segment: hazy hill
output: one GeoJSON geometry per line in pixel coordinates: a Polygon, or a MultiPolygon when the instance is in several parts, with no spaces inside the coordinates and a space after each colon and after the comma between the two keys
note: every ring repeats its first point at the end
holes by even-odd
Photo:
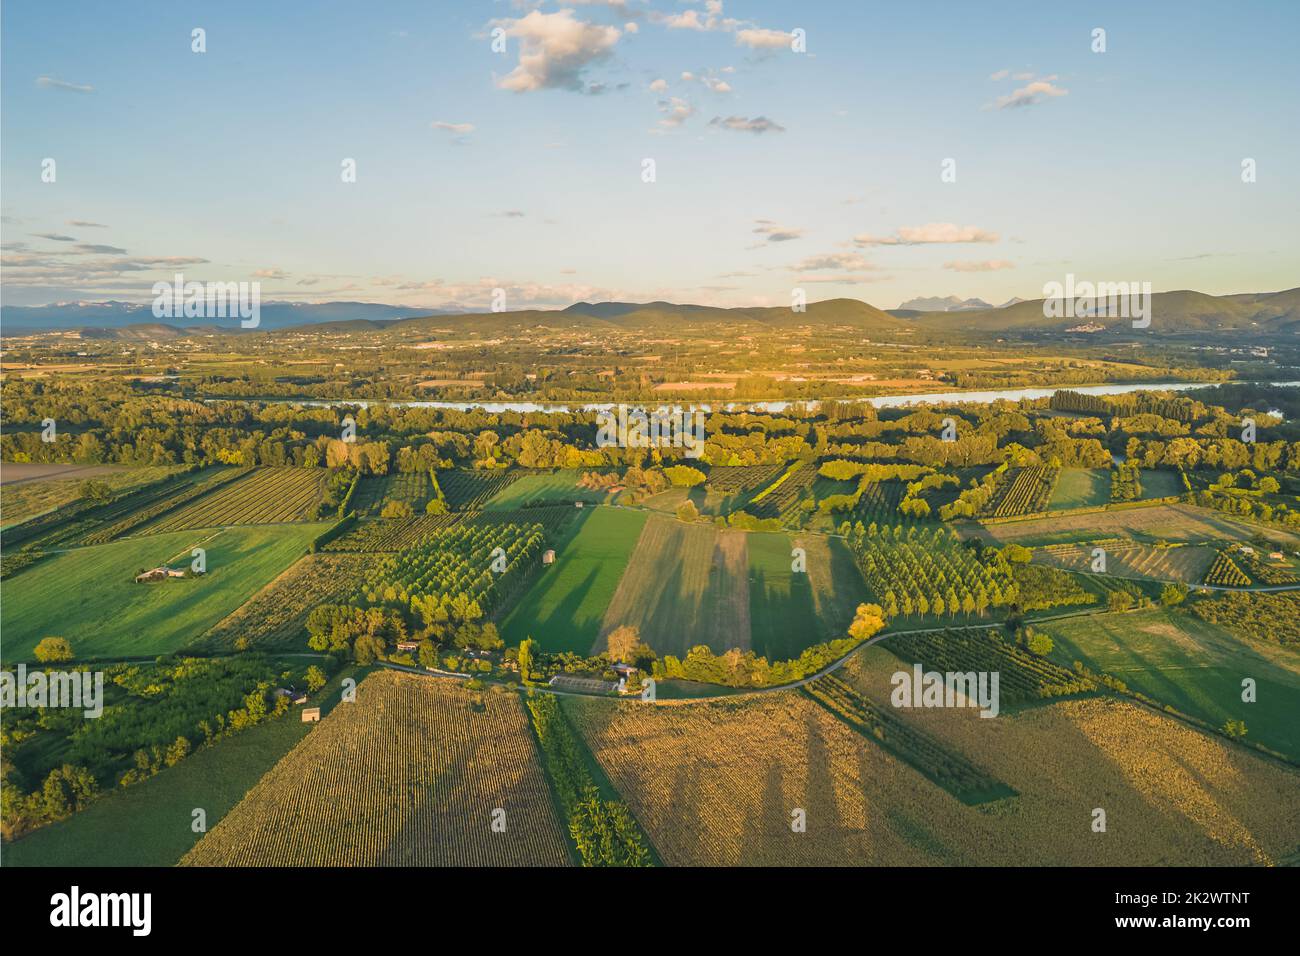
{"type": "MultiPolygon", "coordinates": [[[[151,304],[105,301],[99,302],[79,301],[36,306],[4,306],[0,311],[0,321],[9,331],[90,328],[109,329],[156,323],[151,304]]],[[[265,330],[297,325],[360,319],[393,319],[418,314],[428,315],[431,311],[377,303],[351,302],[297,303],[263,301],[260,307],[260,328],[265,330]]],[[[238,327],[233,320],[217,323],[207,320],[188,320],[182,319],[168,320],[167,325],[180,326],[216,324],[228,331],[238,327]]]]}
{"type": "MultiPolygon", "coordinates": [[[[684,303],[580,302],[561,310],[530,309],[510,312],[446,313],[373,303],[337,302],[315,304],[263,303],[260,331],[292,328],[313,329],[333,334],[391,329],[399,331],[458,330],[495,334],[521,329],[600,330],[614,328],[660,331],[707,326],[848,329],[868,334],[917,332],[940,336],[945,332],[982,334],[1059,331],[1091,323],[1103,325],[1107,331],[1131,331],[1131,320],[1118,317],[1044,317],[1044,300],[1012,301],[1001,307],[957,308],[940,311],[913,308],[884,311],[857,299],[839,298],[809,304],[803,313],[784,307],[725,308],[684,303]]],[[[1157,293],[1152,298],[1152,329],[1175,332],[1300,334],[1300,292],[1299,288],[1273,293],[1246,293],[1218,296],[1187,290],[1157,293]]],[[[25,330],[80,328],[90,338],[171,338],[191,334],[242,332],[236,322],[154,322],[149,306],[117,302],[80,302],[37,307],[5,307],[2,314],[5,328],[10,334],[25,330]]]]}
{"type": "MultiPolygon", "coordinates": [[[[1281,292],[1218,296],[1187,290],[1152,294],[1151,300],[1151,329],[1178,332],[1250,331],[1268,333],[1295,333],[1300,319],[1300,288],[1281,292]]],[[[911,319],[915,324],[925,328],[991,332],[1006,331],[1061,330],[1090,323],[1104,326],[1107,330],[1132,331],[1131,320],[1120,317],[1044,317],[1044,300],[1036,298],[997,309],[940,313],[922,313],[911,319]]]]}

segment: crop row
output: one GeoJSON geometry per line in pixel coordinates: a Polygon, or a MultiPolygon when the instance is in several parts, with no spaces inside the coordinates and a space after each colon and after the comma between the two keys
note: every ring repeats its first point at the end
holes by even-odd
{"type": "Polygon", "coordinates": [[[182,859],[182,866],[559,866],[570,861],[565,841],[519,698],[511,694],[475,694],[451,682],[383,672],[371,675],[357,689],[357,702],[340,704],[284,758],[182,859]]]}
{"type": "Polygon", "coordinates": [[[518,472],[501,472],[458,470],[450,470],[437,473],[436,478],[449,507],[454,510],[476,510],[515,481],[519,476],[518,472]]]}
{"type": "Polygon", "coordinates": [[[1011,795],[1012,790],[922,730],[906,722],[886,708],[867,699],[846,682],[833,675],[827,675],[806,686],[805,692],[868,739],[874,741],[964,802],[973,804],[1011,795]]]}
{"type": "Polygon", "coordinates": [[[999,676],[1000,706],[1023,704],[1039,699],[1094,690],[1094,682],[1002,638],[996,631],[989,629],[973,629],[892,636],[882,645],[908,664],[920,663],[926,671],[953,672],[997,672],[999,676]]]}
{"type": "Polygon", "coordinates": [[[256,468],[239,480],[229,484],[150,525],[146,530],[152,533],[233,525],[283,523],[308,520],[314,516],[321,497],[324,472],[318,469],[283,467],[256,468]]]}

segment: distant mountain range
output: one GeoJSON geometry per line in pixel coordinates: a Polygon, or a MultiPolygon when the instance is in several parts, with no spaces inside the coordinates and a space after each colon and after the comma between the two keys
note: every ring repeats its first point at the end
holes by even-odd
{"type": "MultiPolygon", "coordinates": [[[[450,313],[373,303],[335,302],[315,304],[263,303],[259,331],[299,327],[344,334],[350,331],[471,328],[492,334],[521,329],[661,329],[724,324],[791,328],[814,326],[888,334],[928,333],[930,338],[956,332],[982,334],[1047,332],[1102,335],[1132,332],[1131,318],[1069,314],[1061,309],[1045,315],[1044,300],[1011,301],[997,308],[973,299],[944,298],[914,299],[904,305],[942,305],[947,307],[882,310],[859,300],[843,298],[809,304],[803,313],[784,307],[727,308],[665,302],[580,302],[561,310],[527,310],[497,313],[450,313]]],[[[1173,332],[1219,332],[1300,335],[1300,288],[1277,292],[1216,296],[1185,290],[1153,294],[1151,330],[1173,332]]],[[[80,302],[37,307],[5,307],[0,315],[9,334],[24,330],[80,329],[86,337],[131,339],[172,338],[193,334],[240,332],[235,323],[201,322],[192,326],[154,321],[150,307],[118,302],[80,302]]]]}
{"type": "Polygon", "coordinates": [[[919,297],[901,303],[897,310],[889,310],[894,313],[903,312],[941,312],[1003,308],[1025,301],[1019,298],[1013,298],[999,306],[994,306],[980,298],[960,299],[954,296],[944,297],[919,297]]]}
{"type": "MultiPolygon", "coordinates": [[[[151,305],[109,300],[64,302],[40,306],[5,306],[0,309],[0,322],[11,331],[97,328],[115,329],[142,324],[156,324],[151,305]]],[[[354,302],[301,303],[279,302],[263,302],[260,308],[260,328],[264,330],[317,323],[379,318],[393,319],[416,315],[438,314],[423,309],[374,303],[354,302]]],[[[182,319],[165,323],[172,326],[191,325],[182,319]]],[[[194,325],[214,325],[209,321],[195,320],[194,325]]],[[[222,326],[229,332],[229,322],[222,326]]]]}

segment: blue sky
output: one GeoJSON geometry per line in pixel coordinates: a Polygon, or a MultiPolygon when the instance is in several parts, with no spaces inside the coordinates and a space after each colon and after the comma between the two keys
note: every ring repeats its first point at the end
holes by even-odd
{"type": "Polygon", "coordinates": [[[787,305],[796,286],[812,300],[848,295],[887,308],[916,296],[1036,297],[1065,275],[1220,293],[1284,289],[1300,284],[1300,136],[1296,121],[1300,3],[913,3],[588,0],[584,2],[61,3],[9,0],[3,6],[0,169],[3,179],[3,298],[9,305],[106,298],[148,302],[156,279],[261,280],[263,299],[384,301],[422,307],[488,309],[492,288],[505,288],[510,308],[612,299],[787,305]],[[1257,182],[1241,182],[1242,159],[1256,160],[1257,182]],[[357,161],[356,183],[340,181],[343,159],[357,161]],[[205,30],[207,53],[191,52],[193,28],[205,30]],[[56,160],[56,182],[41,182],[43,159],[56,160]],[[956,160],[956,182],[941,182],[941,163],[956,160]],[[806,53],[789,49],[795,28],[806,32],[806,53]],[[492,52],[492,28],[505,30],[505,53],[492,52]],[[1106,52],[1091,51],[1096,27],[1106,30],[1106,52]],[[641,181],[645,158],[655,160],[656,182],[641,181]]]}

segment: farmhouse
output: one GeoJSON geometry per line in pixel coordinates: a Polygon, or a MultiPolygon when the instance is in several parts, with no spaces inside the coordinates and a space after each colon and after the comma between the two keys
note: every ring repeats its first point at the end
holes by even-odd
{"type": "Polygon", "coordinates": [[[141,573],[134,578],[137,583],[160,580],[170,577],[180,578],[186,574],[183,570],[172,569],[165,566],[159,566],[141,573]]]}
{"type": "Polygon", "coordinates": [[[312,707],[310,708],[304,708],[301,715],[301,722],[319,722],[321,715],[320,707],[312,707]]]}
{"type": "Polygon", "coordinates": [[[542,560],[543,565],[550,565],[554,563],[555,559],[555,551],[552,549],[548,549],[543,553],[542,560]]]}
{"type": "Polygon", "coordinates": [[[410,652],[414,652],[418,651],[419,643],[415,641],[399,641],[396,645],[397,651],[410,652]]]}

